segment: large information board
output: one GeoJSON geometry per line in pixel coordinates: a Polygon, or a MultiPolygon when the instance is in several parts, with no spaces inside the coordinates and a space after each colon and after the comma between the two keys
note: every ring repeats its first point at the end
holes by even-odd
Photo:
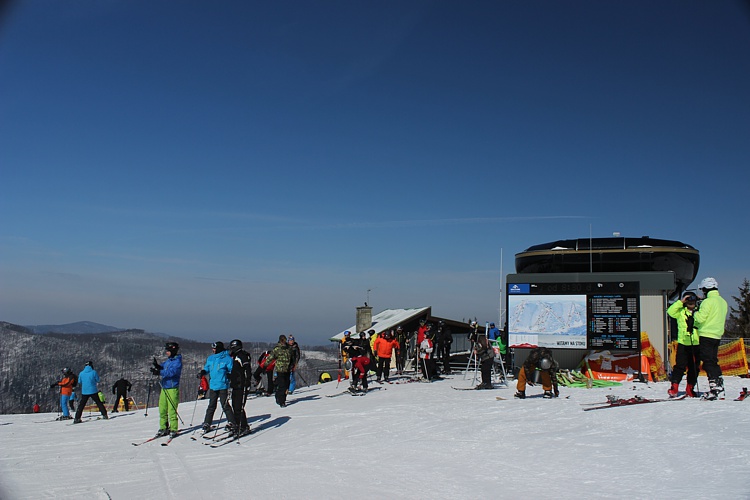
{"type": "Polygon", "coordinates": [[[640,287],[638,282],[584,282],[562,283],[509,283],[507,285],[507,322],[510,347],[540,347],[577,349],[640,350],[640,287]]]}

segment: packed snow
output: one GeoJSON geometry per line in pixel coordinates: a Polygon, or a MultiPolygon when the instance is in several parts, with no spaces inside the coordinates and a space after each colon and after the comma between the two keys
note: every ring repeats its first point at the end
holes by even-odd
{"type": "MultiPolygon", "coordinates": [[[[347,384],[334,382],[299,389],[289,397],[290,405],[281,409],[270,396],[248,400],[246,408],[254,433],[221,447],[212,449],[196,430],[202,421],[208,400],[181,403],[179,409],[185,432],[165,447],[166,437],[135,447],[156,433],[159,419],[156,407],[112,415],[110,420],[96,420],[96,411],[77,426],[68,421],[54,421],[56,414],[0,415],[0,499],[69,498],[140,499],[277,498],[334,499],[371,498],[448,499],[465,498],[661,498],[750,498],[750,401],[732,401],[749,380],[726,377],[726,400],[712,402],[689,399],[584,412],[590,403],[605,402],[608,396],[666,398],[667,383],[629,383],[613,388],[562,388],[559,399],[541,399],[542,387],[528,387],[526,400],[513,399],[514,384],[494,390],[458,391],[451,387],[470,387],[473,381],[458,374],[434,383],[369,384],[375,390],[362,397],[341,394],[347,384]]],[[[706,378],[699,379],[699,387],[707,387],[706,378]]]]}

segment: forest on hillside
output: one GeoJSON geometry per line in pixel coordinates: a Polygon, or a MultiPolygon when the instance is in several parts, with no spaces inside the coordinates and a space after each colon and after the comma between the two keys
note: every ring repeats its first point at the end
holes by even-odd
{"type": "MultiPolygon", "coordinates": [[[[179,342],[183,363],[180,397],[181,401],[195,400],[199,382],[197,375],[212,352],[209,343],[156,335],[139,330],[130,330],[100,334],[35,334],[26,328],[0,321],[0,414],[31,412],[34,404],[39,404],[42,412],[53,412],[59,409],[59,390],[50,388],[50,384],[60,379],[62,368],[69,368],[77,375],[90,360],[101,378],[99,389],[106,395],[108,409],[113,401],[112,386],[122,376],[132,383],[131,395],[139,406],[147,401],[151,387],[150,406],[155,406],[158,397],[159,378],[149,372],[153,358],[165,359],[164,345],[167,340],[179,342]]],[[[315,347],[314,351],[301,345],[302,358],[298,366],[298,385],[316,384],[322,371],[335,371],[337,367],[337,352],[334,347],[315,347]]],[[[273,347],[272,343],[245,342],[244,347],[252,356],[254,370],[260,353],[273,347]]]]}

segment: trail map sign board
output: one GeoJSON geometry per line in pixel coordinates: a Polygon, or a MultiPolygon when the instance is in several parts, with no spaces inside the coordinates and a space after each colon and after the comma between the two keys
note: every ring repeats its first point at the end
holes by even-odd
{"type": "Polygon", "coordinates": [[[510,347],[540,347],[577,349],[638,350],[640,341],[640,286],[638,282],[610,282],[538,283],[507,283],[507,322],[510,347]]]}

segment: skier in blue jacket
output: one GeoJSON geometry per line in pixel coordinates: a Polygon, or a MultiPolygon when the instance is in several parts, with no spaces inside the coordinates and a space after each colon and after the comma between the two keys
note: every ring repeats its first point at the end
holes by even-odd
{"type": "Polygon", "coordinates": [[[169,434],[174,438],[178,432],[178,417],[177,410],[180,399],[179,388],[182,366],[182,355],[178,354],[179,346],[178,342],[167,342],[164,347],[168,357],[160,365],[154,357],[151,372],[155,375],[161,376],[160,384],[161,388],[159,402],[160,426],[156,436],[165,436],[169,434]]]}
{"type": "Polygon", "coordinates": [[[98,373],[93,368],[93,363],[88,361],[83,371],[79,373],[78,380],[81,385],[82,396],[77,409],[73,423],[77,424],[82,422],[81,417],[87,403],[90,397],[95,402],[103,418],[108,419],[107,411],[104,405],[98,395],[99,391],[97,385],[100,380],[98,373]]]}
{"type": "Polygon", "coordinates": [[[203,426],[204,431],[210,430],[217,405],[217,400],[221,401],[222,408],[225,414],[229,415],[233,410],[227,405],[228,391],[230,384],[230,374],[232,370],[233,360],[228,351],[225,350],[223,342],[218,341],[212,344],[212,349],[214,353],[208,357],[204,367],[198,376],[208,375],[209,379],[209,402],[204,419],[203,426]]]}

